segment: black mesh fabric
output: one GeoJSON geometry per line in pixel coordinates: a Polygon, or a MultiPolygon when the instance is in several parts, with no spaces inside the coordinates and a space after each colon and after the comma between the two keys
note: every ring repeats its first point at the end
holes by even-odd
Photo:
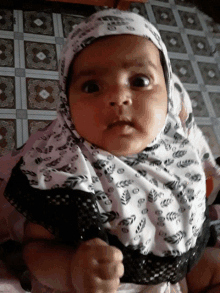
{"type": "Polygon", "coordinates": [[[118,238],[105,230],[102,224],[95,197],[93,193],[84,192],[80,190],[74,190],[66,188],[58,188],[50,190],[41,190],[31,187],[27,178],[20,169],[21,160],[13,169],[12,174],[5,190],[5,198],[24,216],[31,222],[42,226],[55,236],[58,242],[72,246],[73,248],[77,248],[81,242],[97,237],[118,248],[122,251],[124,257],[123,262],[125,269],[124,275],[120,282],[151,285],[166,282],[176,283],[183,279],[186,275],[199,260],[203,253],[209,239],[210,233],[209,228],[208,207],[206,211],[206,220],[203,225],[202,233],[197,240],[196,246],[180,256],[171,256],[161,257],[150,253],[146,255],[141,254],[139,250],[134,250],[123,245],[118,238]]]}

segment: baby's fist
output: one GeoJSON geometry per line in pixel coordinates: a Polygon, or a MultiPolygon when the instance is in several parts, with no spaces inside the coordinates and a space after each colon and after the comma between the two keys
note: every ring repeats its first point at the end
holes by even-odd
{"type": "Polygon", "coordinates": [[[124,267],[122,262],[123,256],[120,250],[115,247],[109,245],[105,242],[98,238],[96,238],[82,243],[73,256],[71,264],[71,273],[73,286],[77,289],[77,292],[84,293],[115,293],[117,290],[120,283],[120,279],[124,273],[124,267]]]}

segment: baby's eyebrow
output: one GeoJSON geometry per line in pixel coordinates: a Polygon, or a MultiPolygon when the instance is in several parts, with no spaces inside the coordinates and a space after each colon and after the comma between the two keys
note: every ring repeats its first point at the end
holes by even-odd
{"type": "MultiPolygon", "coordinates": [[[[95,75],[98,73],[100,74],[104,74],[109,70],[108,66],[107,68],[103,68],[98,67],[94,68],[88,68],[84,70],[82,70],[74,77],[73,82],[75,82],[81,78],[83,77],[87,77],[95,75]]],[[[122,67],[123,69],[127,69],[133,67],[137,67],[142,68],[151,67],[156,70],[157,70],[157,68],[155,64],[150,60],[146,63],[141,62],[136,59],[133,59],[122,63],[122,67]]]]}

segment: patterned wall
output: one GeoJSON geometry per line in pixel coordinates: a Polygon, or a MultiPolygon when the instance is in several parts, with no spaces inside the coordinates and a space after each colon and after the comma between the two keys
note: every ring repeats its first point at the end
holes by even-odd
{"type": "MultiPolygon", "coordinates": [[[[61,50],[67,36],[74,26],[86,16],[106,7],[86,6],[87,12],[63,10],[59,13],[42,9],[37,11],[0,9],[0,155],[4,155],[15,147],[19,147],[28,140],[29,135],[45,125],[56,117],[56,103],[58,95],[58,61],[61,50]]],[[[208,17],[197,10],[192,4],[186,3],[182,0],[150,0],[147,4],[132,3],[130,10],[147,18],[158,28],[167,47],[174,71],[180,78],[188,91],[192,101],[193,108],[197,123],[204,133],[215,156],[220,156],[220,25],[216,24],[208,17]]],[[[72,8],[77,7],[72,4],[72,8]]]]}

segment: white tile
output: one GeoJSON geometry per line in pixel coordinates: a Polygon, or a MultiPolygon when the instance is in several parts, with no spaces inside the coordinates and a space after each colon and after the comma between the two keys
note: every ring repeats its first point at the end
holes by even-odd
{"type": "Polygon", "coordinates": [[[14,76],[15,74],[15,69],[14,68],[0,67],[0,75],[10,76],[14,76]]]}
{"type": "Polygon", "coordinates": [[[22,77],[20,79],[21,96],[21,109],[27,109],[27,98],[26,83],[26,78],[22,77]]]}
{"type": "Polygon", "coordinates": [[[25,68],[25,52],[24,45],[24,41],[20,40],[19,41],[19,56],[20,64],[20,68],[25,68]]]}
{"type": "Polygon", "coordinates": [[[185,33],[191,35],[202,36],[206,36],[205,32],[200,30],[194,30],[186,28],[185,29],[185,33]]]}
{"type": "Polygon", "coordinates": [[[195,117],[195,120],[198,125],[212,125],[210,118],[200,117],[195,117]]]}
{"type": "Polygon", "coordinates": [[[155,23],[156,23],[156,20],[151,6],[149,2],[148,2],[144,4],[145,6],[145,8],[147,12],[149,19],[150,22],[155,23]]]}
{"type": "Polygon", "coordinates": [[[191,61],[192,66],[194,70],[195,75],[198,82],[198,84],[204,84],[204,83],[200,70],[196,61],[191,61]]]}
{"type": "Polygon", "coordinates": [[[22,138],[22,144],[23,144],[27,141],[29,137],[28,132],[28,120],[26,119],[22,119],[22,131],[23,129],[22,138]]]}
{"type": "Polygon", "coordinates": [[[200,88],[198,84],[196,84],[184,83],[184,86],[186,90],[193,91],[200,91],[200,88]]]}
{"type": "MultiPolygon", "coordinates": [[[[1,113],[1,111],[0,112],[0,119],[7,119],[5,120],[10,119],[16,119],[16,114],[8,113],[1,113]]],[[[3,109],[0,109],[0,111],[1,110],[3,109]]]]}
{"type": "Polygon", "coordinates": [[[58,15],[57,13],[52,13],[53,24],[54,32],[54,36],[56,37],[60,37],[59,30],[58,15]]]}
{"type": "Polygon", "coordinates": [[[19,32],[19,15],[18,10],[14,10],[13,12],[13,16],[15,20],[14,27],[14,32],[19,32]]]}
{"type": "Polygon", "coordinates": [[[170,3],[164,2],[153,0],[151,0],[150,4],[151,2],[151,5],[154,5],[162,7],[170,8],[170,3]]]}
{"type": "Polygon", "coordinates": [[[204,99],[205,104],[210,116],[212,117],[216,117],[216,115],[213,107],[211,101],[207,92],[203,92],[202,94],[204,99]]]}
{"type": "Polygon", "coordinates": [[[0,30],[0,38],[5,39],[14,39],[14,32],[10,31],[6,31],[0,30]]]}
{"type": "Polygon", "coordinates": [[[215,59],[214,57],[205,56],[201,56],[197,55],[198,56],[195,56],[197,61],[200,62],[205,62],[209,63],[216,64],[215,59]]]}
{"type": "Polygon", "coordinates": [[[219,92],[220,94],[220,86],[208,85],[206,85],[207,91],[210,92],[219,92]]]}
{"type": "Polygon", "coordinates": [[[178,10],[183,11],[194,13],[196,12],[196,8],[195,7],[191,7],[183,6],[177,4],[176,7],[178,10]]]}
{"type": "Polygon", "coordinates": [[[20,68],[20,57],[19,50],[20,52],[19,45],[19,40],[14,40],[14,62],[15,68],[20,68]]]}
{"type": "MultiPolygon", "coordinates": [[[[220,126],[218,126],[214,125],[213,127],[216,137],[218,141],[219,146],[220,144],[220,126]]],[[[219,121],[220,123],[220,118],[219,121]]]]}
{"type": "Polygon", "coordinates": [[[34,34],[24,33],[24,40],[26,41],[35,42],[46,43],[51,44],[55,44],[55,36],[50,36],[40,35],[34,34]]]}
{"type": "Polygon", "coordinates": [[[61,14],[57,14],[57,22],[59,33],[59,37],[64,37],[63,32],[63,27],[61,14]]]}
{"type": "Polygon", "coordinates": [[[18,20],[18,32],[23,32],[23,11],[21,10],[17,10],[18,20]]]}
{"type": "Polygon", "coordinates": [[[190,44],[189,40],[186,34],[181,34],[185,47],[188,53],[189,54],[193,54],[194,55],[193,51],[190,44]]]}
{"type": "Polygon", "coordinates": [[[60,55],[62,51],[63,46],[59,45],[56,45],[57,57],[57,61],[59,62],[60,55]]]}
{"type": "Polygon", "coordinates": [[[11,116],[12,118],[9,119],[15,119],[16,117],[16,109],[4,109],[0,108],[0,117],[1,115],[0,119],[2,119],[2,115],[8,115],[9,114],[10,116],[12,113],[13,117],[11,116]]]}
{"type": "Polygon", "coordinates": [[[179,27],[166,25],[160,24],[158,24],[158,28],[159,30],[163,30],[168,31],[175,32],[179,33],[179,27]]]}
{"type": "Polygon", "coordinates": [[[22,120],[20,119],[16,119],[16,126],[17,142],[17,147],[19,147],[23,145],[23,138],[22,140],[23,133],[22,120]]]}
{"type": "Polygon", "coordinates": [[[176,20],[177,25],[179,28],[183,28],[183,24],[179,14],[178,11],[179,10],[172,10],[175,18],[176,20]]]}
{"type": "Polygon", "coordinates": [[[59,76],[58,71],[54,71],[38,70],[26,69],[26,77],[33,78],[47,79],[58,80],[59,78],[59,76]]]}
{"type": "Polygon", "coordinates": [[[44,120],[44,119],[48,120],[52,120],[56,118],[56,111],[39,110],[27,110],[28,114],[28,119],[44,120]]]}
{"type": "Polygon", "coordinates": [[[21,85],[20,81],[21,83],[20,79],[22,78],[19,77],[15,77],[15,88],[16,104],[16,109],[22,109],[21,94],[21,85]]]}
{"type": "Polygon", "coordinates": [[[168,52],[170,58],[173,59],[188,60],[189,60],[188,54],[186,54],[175,52],[168,52]]]}

